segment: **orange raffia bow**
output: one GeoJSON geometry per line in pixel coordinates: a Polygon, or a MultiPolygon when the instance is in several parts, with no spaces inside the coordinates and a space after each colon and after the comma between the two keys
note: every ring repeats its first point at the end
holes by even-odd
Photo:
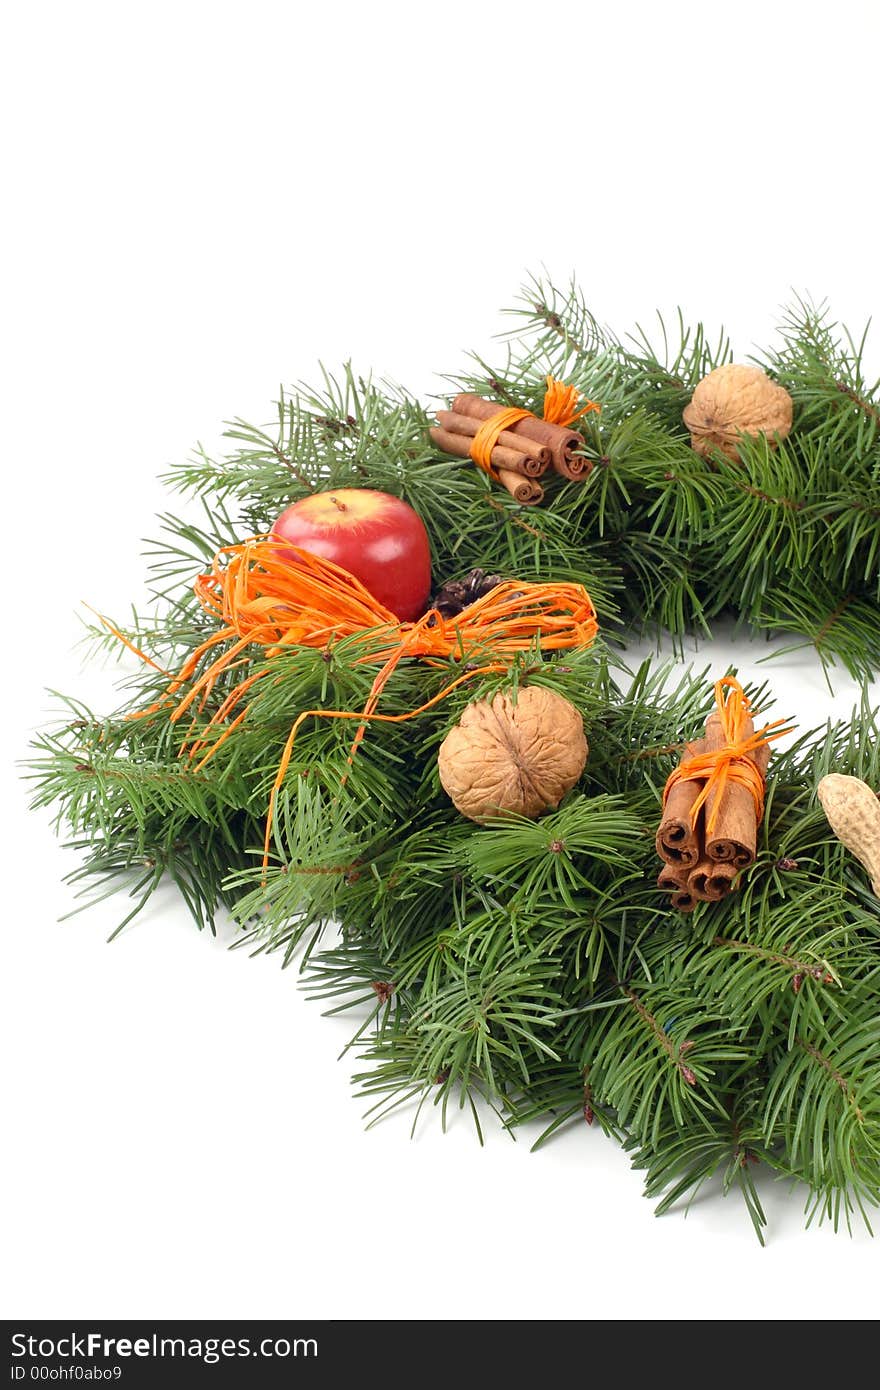
{"type": "MultiPolygon", "coordinates": [[[[470,451],[471,457],[478,467],[497,480],[497,473],[491,463],[491,454],[503,432],[525,418],[538,418],[529,410],[517,407],[499,407],[498,412],[482,422],[471,442],[470,451]]],[[[600,405],[588,400],[581,406],[581,395],[575,387],[547,375],[542,417],[545,422],[567,427],[591,411],[600,411],[600,405]]]]}
{"type": "MultiPolygon", "coordinates": [[[[223,673],[246,662],[245,650],[252,645],[264,646],[268,657],[292,647],[328,648],[332,642],[347,638],[364,643],[355,664],[380,664],[362,712],[319,709],[302,711],[294,720],[284,748],[270,797],[264,844],[264,870],[268,862],[275,802],[289,765],[298,729],[309,716],[359,720],[349,757],[350,763],[371,719],[394,723],[411,719],[445,699],[459,685],[479,675],[507,670],[514,654],[530,649],[538,639],[544,651],[590,646],[599,628],[588,591],[580,584],[503,581],[452,619],[433,608],[415,622],[401,622],[372,596],[354,575],[328,560],[269,537],[254,539],[219,550],[209,572],[198,577],[194,588],[202,607],[219,621],[218,629],[192,653],[167,690],[166,699],[139,713],[138,718],[171,703],[170,721],[175,722],[194,706],[201,712],[223,673]],[[376,714],[379,699],[394,670],[404,657],[419,657],[436,664],[452,658],[468,662],[469,669],[421,706],[401,715],[376,714]],[[223,648],[200,672],[204,660],[223,648]],[[185,685],[187,692],[174,703],[185,685]]],[[[258,681],[273,673],[265,666],[241,679],[222,701],[194,743],[183,748],[198,770],[205,766],[246,717],[251,705],[242,702],[258,681]]],[[[116,629],[110,628],[138,657],[156,665],[116,629]]]]}
{"type": "Polygon", "coordinates": [[[664,806],[673,787],[683,781],[703,781],[704,785],[694,803],[690,815],[692,825],[696,822],[699,812],[713,793],[718,792],[707,820],[707,831],[711,832],[714,828],[725,790],[731,783],[746,788],[754,799],[757,825],[761,823],[764,811],[765,781],[759,769],[748,755],[764,745],[790,731],[785,720],[777,720],[750,734],[744,733],[751,716],[750,704],[738,679],[728,676],[715,683],[714,693],[725,744],[717,750],[686,756],[668,778],[663,795],[664,806]]]}

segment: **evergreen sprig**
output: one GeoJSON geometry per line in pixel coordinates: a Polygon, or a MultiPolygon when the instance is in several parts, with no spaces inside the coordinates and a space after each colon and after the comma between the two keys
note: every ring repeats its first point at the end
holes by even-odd
{"type": "MultiPolygon", "coordinates": [[[[506,675],[481,676],[408,724],[374,723],[350,767],[351,725],[315,717],[303,725],[277,807],[268,873],[260,866],[267,799],[292,721],[303,708],[362,709],[375,670],[354,661],[351,646],[243,654],[257,680],[246,719],[202,769],[184,756],[243,670],[223,674],[191,720],[171,721],[162,672],[145,665],[126,681],[123,707],[105,718],[68,699],[59,723],[38,738],[31,763],[36,805],[50,806],[82,859],[72,877],[88,898],[121,888],[132,896],[127,923],[165,877],[175,881],[199,927],[228,912],[241,924],[240,946],[297,962],[310,990],[333,1011],[353,1010],[360,1083],[375,1119],[400,1105],[468,1106],[479,1128],[488,1104],[509,1128],[541,1125],[540,1144],[566,1126],[594,1119],[627,1146],[662,1208],[689,1198],[709,1178],[740,1194],[759,1235],[765,1221],[753,1177],[756,1162],[804,1185],[811,1215],[844,1223],[880,1199],[880,906],[861,870],[831,834],[813,793],[825,771],[850,772],[880,787],[880,730],[867,698],[851,718],[814,730],[774,757],[757,861],[733,896],[683,919],[658,898],[653,840],[665,779],[712,706],[705,675],[648,662],[629,674],[601,640],[588,653],[524,654],[506,675]],[[582,780],[552,816],[475,826],[458,815],[437,782],[436,747],[470,700],[533,681],[561,693],[582,709],[591,751],[582,780]]],[[[436,456],[427,438],[428,410],[405,391],[343,372],[280,399],[272,427],[232,423],[228,456],[213,460],[201,450],[168,481],[198,506],[189,516],[164,515],[149,549],[154,603],[117,628],[166,670],[175,669],[212,631],[192,592],[192,580],[219,547],[266,529],[284,505],[327,485],[364,485],[404,496],[427,522],[437,585],[476,568],[527,579],[575,579],[590,588],[606,635],[657,623],[679,635],[731,609],[749,626],[792,631],[859,675],[880,664],[880,462],[878,390],[864,379],[863,349],[810,304],[796,303],[764,364],[795,397],[795,430],[775,451],[759,440],[744,446],[740,462],[700,460],[690,449],[680,413],[697,381],[731,351],[699,327],[619,339],[597,324],[579,295],[538,281],[526,287],[502,362],[471,361],[454,385],[538,408],[547,372],[571,381],[604,408],[582,422],[584,450],[596,463],[585,485],[551,478],[544,507],[523,509],[466,461],[436,456]]],[[[458,665],[403,662],[385,687],[381,711],[394,715],[419,707],[460,672],[458,665]]],[[[118,643],[96,625],[93,641],[118,643]]]]}

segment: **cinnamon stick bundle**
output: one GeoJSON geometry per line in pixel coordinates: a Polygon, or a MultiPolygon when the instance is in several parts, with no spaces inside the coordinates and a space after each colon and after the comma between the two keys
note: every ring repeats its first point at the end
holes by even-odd
{"type": "MultiPolygon", "coordinates": [[[[657,854],[665,862],[658,879],[658,887],[671,894],[671,906],[688,912],[699,901],[719,901],[731,891],[740,872],[754,862],[756,856],[758,819],[755,799],[748,787],[728,779],[722,791],[711,790],[695,818],[692,811],[710,773],[701,780],[681,780],[673,783],[666,798],[663,816],[655,838],[657,854]],[[711,833],[706,827],[713,821],[711,833]]],[[[716,712],[707,718],[705,737],[684,745],[682,764],[697,756],[716,752],[727,746],[721,715],[716,712]]],[[[765,779],[770,755],[769,744],[765,743],[745,755],[765,779]]],[[[738,727],[738,741],[744,742],[755,734],[753,719],[746,714],[738,727]]]]}
{"type": "MultiPolygon", "coordinates": [[[[500,466],[507,466],[530,477],[541,477],[550,465],[551,455],[549,448],[525,437],[514,434],[511,430],[503,430],[499,436],[496,446],[517,455],[516,460],[506,464],[502,462],[500,466]]],[[[475,418],[450,411],[437,411],[437,418],[440,428],[448,434],[460,434],[469,440],[476,436],[481,423],[475,418]]]]}
{"type": "MultiPolygon", "coordinates": [[[[578,433],[568,428],[530,416],[513,424],[507,432],[549,448],[554,470],[569,480],[584,480],[592,468],[592,461],[576,453],[583,447],[583,439],[578,433]]],[[[481,421],[488,419],[502,408],[499,404],[469,393],[461,393],[452,402],[452,412],[481,421]]]]}

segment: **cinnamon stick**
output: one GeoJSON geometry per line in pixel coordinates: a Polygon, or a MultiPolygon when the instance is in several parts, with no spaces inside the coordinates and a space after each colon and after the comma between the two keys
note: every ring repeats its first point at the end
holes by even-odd
{"type": "MultiPolygon", "coordinates": [[[[537,473],[524,467],[528,459],[527,455],[497,444],[490,454],[490,463],[500,472],[503,468],[509,472],[528,477],[540,476],[546,470],[546,466],[538,466],[537,473]]],[[[470,457],[470,438],[464,434],[451,432],[440,428],[430,428],[429,433],[432,440],[441,451],[465,458],[470,457]]]]}
{"type": "Polygon", "coordinates": [[[505,469],[498,469],[498,479],[516,501],[526,505],[536,505],[542,501],[544,494],[543,488],[534,480],[523,476],[516,472],[505,469]]]}
{"type": "MultiPolygon", "coordinates": [[[[696,865],[701,856],[699,827],[692,824],[691,810],[704,784],[696,781],[680,781],[673,787],[667,799],[662,821],[658,829],[655,842],[658,856],[673,865],[680,865],[688,869],[696,865]]],[[[705,740],[701,739],[685,745],[684,756],[690,757],[706,750],[705,740]]]]}
{"type": "Polygon", "coordinates": [[[704,857],[689,873],[687,879],[687,889],[695,900],[712,902],[719,901],[731,891],[732,881],[739,871],[734,863],[718,863],[704,857]]]}
{"type": "MultiPolygon", "coordinates": [[[[592,468],[592,460],[579,456],[576,451],[582,449],[584,441],[578,433],[570,429],[530,416],[517,422],[509,428],[512,433],[550,448],[554,470],[569,480],[584,480],[592,468]]],[[[485,420],[498,412],[503,406],[469,393],[461,393],[452,401],[452,412],[480,420],[485,420]]]]}
{"type": "MultiPolygon", "coordinates": [[[[516,470],[530,477],[541,477],[551,463],[551,453],[549,448],[523,436],[518,436],[510,430],[503,430],[499,436],[496,445],[512,451],[522,457],[516,470]]],[[[471,439],[476,435],[481,423],[476,418],[458,414],[452,411],[437,411],[437,417],[440,427],[448,433],[460,434],[471,439]]]]}
{"type": "Polygon", "coordinates": [[[657,882],[658,888],[669,893],[671,906],[682,912],[688,912],[693,911],[696,905],[696,900],[689,890],[687,870],[672,864],[665,864],[658,875],[657,882]]]}
{"type": "MultiPolygon", "coordinates": [[[[732,864],[738,870],[754,862],[756,856],[757,836],[757,822],[754,798],[746,787],[728,782],[719,804],[717,791],[710,794],[705,806],[706,826],[715,815],[714,829],[706,834],[706,857],[717,864],[732,864]]],[[[720,717],[717,713],[709,716],[706,725],[706,751],[713,751],[726,745],[720,717]]],[[[769,745],[764,744],[748,755],[763,777],[766,773],[770,755],[769,745]]],[[[754,724],[751,718],[746,718],[742,735],[749,738],[754,732],[754,724]]]]}

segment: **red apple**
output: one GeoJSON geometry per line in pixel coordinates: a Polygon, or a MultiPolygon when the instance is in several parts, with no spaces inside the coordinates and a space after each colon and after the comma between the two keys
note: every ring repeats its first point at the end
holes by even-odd
{"type": "Polygon", "coordinates": [[[429,542],[423,521],[409,505],[397,497],[374,490],[342,488],[309,496],[291,505],[279,516],[272,529],[274,535],[308,552],[329,559],[356,576],[367,590],[402,621],[413,621],[424,614],[431,586],[429,542]]]}

